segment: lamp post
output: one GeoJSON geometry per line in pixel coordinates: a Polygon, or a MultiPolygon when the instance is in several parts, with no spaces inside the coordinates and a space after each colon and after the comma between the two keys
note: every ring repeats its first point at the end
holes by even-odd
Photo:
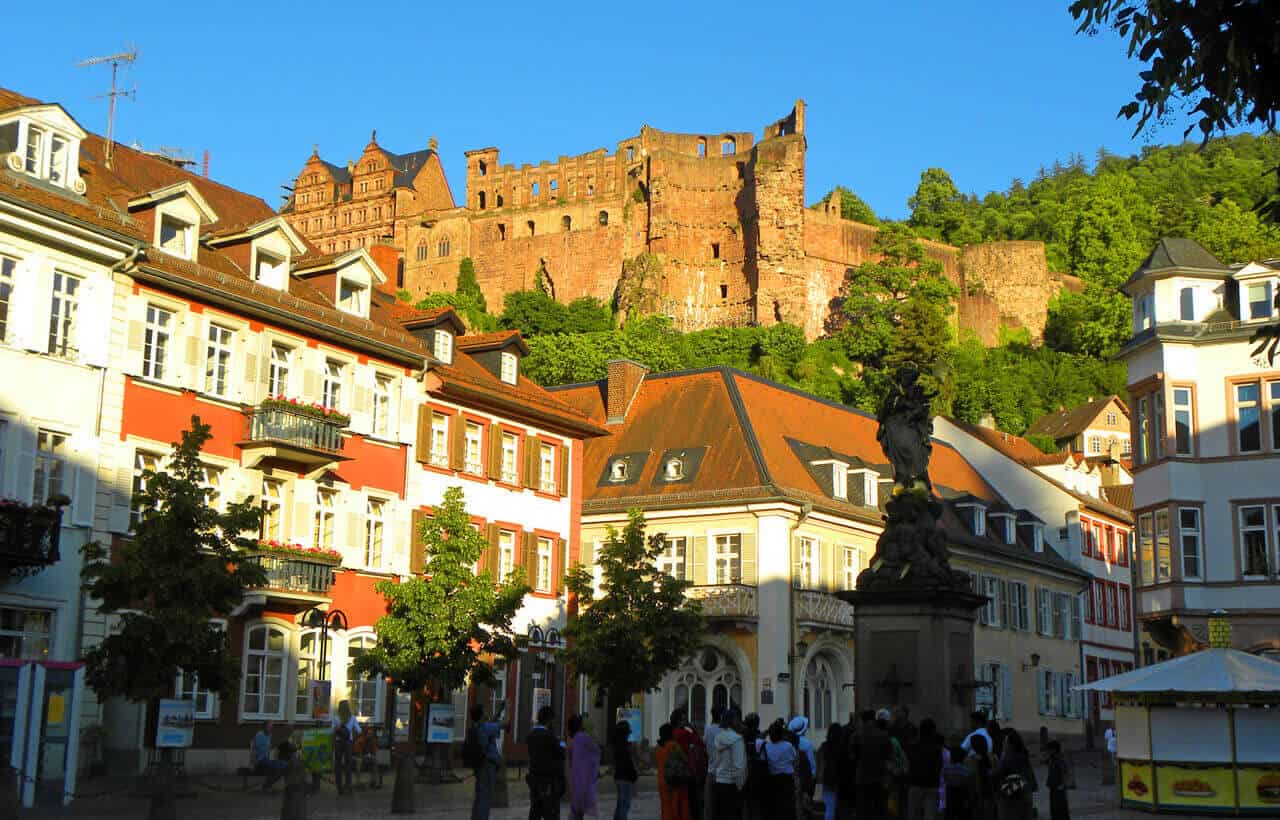
{"type": "MultiPolygon", "coordinates": [[[[547,683],[546,687],[550,697],[554,698],[555,682],[554,665],[548,675],[548,662],[545,654],[548,649],[553,651],[561,645],[562,641],[561,633],[554,627],[544,629],[536,624],[531,624],[527,631],[529,648],[534,657],[535,666],[532,676],[536,687],[537,682],[546,679],[547,683]]],[[[531,714],[531,720],[536,720],[536,713],[531,714]]]]}
{"type": "MultiPolygon", "coordinates": [[[[336,632],[346,630],[348,626],[347,617],[341,609],[335,609],[326,611],[314,607],[303,614],[301,621],[302,626],[319,630],[320,634],[319,667],[319,674],[323,676],[326,668],[327,650],[330,629],[336,632]]],[[[318,680],[325,680],[322,676],[318,680]]]]}

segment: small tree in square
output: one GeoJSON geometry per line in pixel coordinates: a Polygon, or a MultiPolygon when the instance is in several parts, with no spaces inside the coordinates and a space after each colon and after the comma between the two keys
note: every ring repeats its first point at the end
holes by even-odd
{"type": "Polygon", "coordinates": [[[659,570],[657,561],[667,547],[663,533],[646,536],[644,516],[639,510],[631,510],[627,526],[620,532],[612,528],[596,559],[602,575],[600,591],[595,590],[592,569],[578,562],[568,573],[567,587],[577,597],[578,611],[570,615],[565,631],[569,646],[563,653],[576,671],[586,676],[606,703],[609,717],[635,693],[651,691],[700,646],[706,626],[698,602],[685,596],[692,583],[659,570]]]}

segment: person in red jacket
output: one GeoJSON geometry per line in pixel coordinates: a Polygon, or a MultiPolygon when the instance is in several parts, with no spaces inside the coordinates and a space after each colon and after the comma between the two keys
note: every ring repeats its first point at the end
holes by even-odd
{"type": "Polygon", "coordinates": [[[689,723],[685,708],[678,708],[670,714],[674,739],[684,751],[689,761],[689,765],[694,781],[689,790],[692,820],[703,820],[703,800],[707,770],[708,756],[704,742],[689,723]]]}

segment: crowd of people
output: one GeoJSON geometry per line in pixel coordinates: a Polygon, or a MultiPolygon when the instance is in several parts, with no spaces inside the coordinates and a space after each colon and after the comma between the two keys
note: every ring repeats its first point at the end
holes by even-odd
{"type": "MultiPolygon", "coordinates": [[[[712,721],[700,737],[683,709],[676,709],[660,728],[654,757],[662,820],[882,820],[1033,820],[1034,796],[1040,787],[1030,752],[1020,734],[973,712],[970,731],[959,743],[948,744],[931,718],[913,724],[905,707],[852,714],[848,724],[832,724],[818,749],[808,736],[809,720],[800,716],[761,727],[759,716],[728,707],[712,709],[712,721]]],[[[526,740],[529,753],[530,820],[559,820],[561,800],[567,796],[570,820],[599,816],[598,795],[602,749],[592,736],[585,716],[570,716],[564,741],[554,736],[552,709],[544,707],[526,740]]],[[[613,820],[627,820],[638,775],[629,722],[619,721],[607,733],[616,791],[613,820]]],[[[1058,742],[1046,746],[1051,820],[1070,820],[1066,796],[1071,774],[1058,742]]],[[[474,820],[487,819],[492,778],[477,770],[474,820]]],[[[485,767],[496,755],[496,732],[480,730],[486,741],[485,767]]]]}
{"type": "MultiPolygon", "coordinates": [[[[372,726],[362,726],[353,714],[348,701],[344,700],[340,704],[336,715],[331,719],[333,762],[333,778],[339,794],[351,794],[353,774],[358,765],[369,773],[368,788],[380,788],[382,783],[382,773],[377,764],[378,745],[376,732],[372,726]]],[[[263,791],[270,791],[276,781],[283,778],[300,749],[301,741],[300,733],[296,731],[274,746],[276,756],[272,758],[274,726],[273,721],[266,721],[252,739],[250,746],[250,769],[253,774],[264,776],[263,791]]]]}

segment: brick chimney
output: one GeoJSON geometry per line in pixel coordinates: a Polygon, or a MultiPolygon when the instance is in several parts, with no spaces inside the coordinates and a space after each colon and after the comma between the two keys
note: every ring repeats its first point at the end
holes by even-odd
{"type": "Polygon", "coordinates": [[[624,421],[628,410],[637,393],[642,382],[649,369],[640,363],[626,359],[615,359],[607,362],[607,395],[606,400],[607,424],[618,424],[624,421]]]}

